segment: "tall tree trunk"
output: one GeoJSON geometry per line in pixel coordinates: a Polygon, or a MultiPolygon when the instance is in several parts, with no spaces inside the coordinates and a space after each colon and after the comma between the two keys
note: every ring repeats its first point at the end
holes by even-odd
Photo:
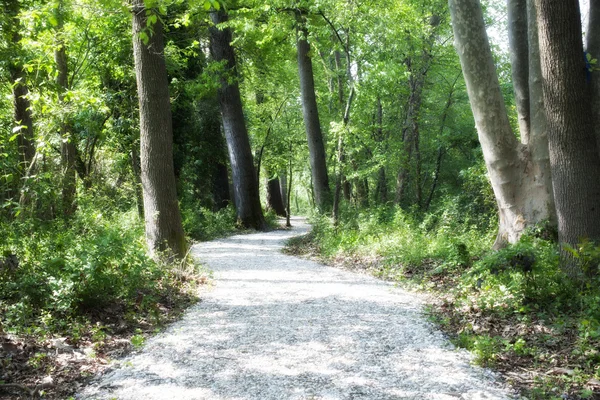
{"type": "Polygon", "coordinates": [[[516,106],[518,114],[519,128],[522,143],[529,143],[530,121],[529,77],[529,54],[528,31],[527,0],[507,0],[508,20],[508,37],[511,51],[510,53],[512,76],[516,106]]]}
{"type": "MultiPolygon", "coordinates": [[[[594,59],[600,59],[600,2],[592,0],[588,3],[590,4],[588,25],[586,36],[586,51],[594,59]]],[[[596,132],[596,137],[599,150],[600,152],[600,71],[596,69],[588,73],[593,86],[592,104],[595,120],[594,124],[596,132]]]]}
{"type": "Polygon", "coordinates": [[[141,175],[141,171],[139,150],[139,146],[135,141],[131,147],[130,153],[132,173],[134,180],[138,216],[140,219],[144,219],[144,207],[143,203],[144,199],[142,186],[141,175]]]}
{"type": "Polygon", "coordinates": [[[20,184],[21,196],[19,203],[22,210],[28,206],[30,198],[27,188],[28,182],[34,167],[34,159],[36,151],[33,129],[33,123],[28,95],[29,91],[26,81],[26,76],[23,69],[23,64],[20,57],[21,49],[20,40],[21,42],[21,25],[19,17],[20,9],[20,4],[18,0],[10,0],[4,3],[4,11],[8,18],[6,31],[10,37],[9,44],[13,56],[12,60],[9,64],[9,70],[13,93],[14,121],[18,134],[17,139],[19,157],[18,176],[20,184]]]}
{"type": "Polygon", "coordinates": [[[321,212],[325,212],[329,210],[332,202],[326,163],[326,158],[324,142],[320,124],[315,92],[315,88],[312,64],[310,56],[310,46],[307,39],[308,32],[302,15],[297,14],[298,25],[297,40],[297,54],[304,122],[305,126],[308,144],[313,186],[316,205],[321,212]]]}
{"type": "Polygon", "coordinates": [[[417,202],[421,203],[421,188],[420,179],[421,161],[418,141],[420,140],[419,129],[419,123],[423,89],[426,77],[430,67],[432,59],[431,52],[435,38],[435,29],[439,25],[440,19],[436,16],[431,16],[430,23],[433,29],[432,34],[425,40],[423,45],[420,64],[418,68],[413,65],[414,61],[409,57],[406,62],[407,68],[410,73],[409,81],[410,93],[406,118],[402,136],[404,151],[403,157],[397,177],[397,185],[396,190],[395,203],[399,204],[403,201],[410,176],[410,166],[412,159],[413,150],[415,151],[416,161],[416,169],[419,175],[415,171],[415,179],[417,202]]]}
{"type": "MultiPolygon", "coordinates": [[[[536,0],[538,15],[539,38],[543,81],[543,90],[548,120],[548,137],[554,194],[558,219],[559,241],[575,248],[584,238],[595,242],[600,241],[600,159],[594,129],[594,118],[591,101],[592,87],[587,80],[584,61],[581,52],[583,46],[579,4],[577,0],[536,0]]],[[[566,262],[566,268],[569,273],[575,276],[579,273],[576,262],[566,262]]]]}
{"type": "Polygon", "coordinates": [[[163,28],[159,17],[154,25],[148,23],[148,12],[158,11],[145,9],[144,0],[133,0],[133,37],[134,59],[140,111],[140,137],[141,177],[143,190],[146,238],[151,255],[156,258],[161,256],[160,252],[167,251],[169,257],[183,258],[186,254],[187,247],[179,210],[173,161],[173,138],[171,109],[166,66],[164,55],[163,28]],[[153,30],[152,34],[147,36],[147,44],[139,34],[146,31],[149,24],[153,30]]]}
{"type": "MultiPolygon", "coordinates": [[[[460,59],[470,101],[484,157],[499,210],[499,231],[494,247],[499,248],[508,242],[513,243],[519,239],[525,228],[550,218],[553,213],[552,204],[552,195],[545,183],[534,171],[529,147],[519,143],[513,133],[509,122],[485,28],[481,7],[478,0],[449,0],[450,9],[457,51],[460,59]]],[[[541,177],[546,176],[550,171],[540,171],[541,177]]]]}
{"type": "MultiPolygon", "coordinates": [[[[381,165],[378,170],[378,175],[376,189],[376,201],[381,204],[385,204],[388,200],[388,192],[386,170],[384,165],[381,165]]],[[[376,106],[376,120],[377,128],[375,136],[375,141],[379,143],[383,143],[386,139],[383,130],[383,107],[381,101],[381,99],[378,95],[376,106]]]]}
{"type": "MultiPolygon", "coordinates": [[[[68,218],[75,212],[77,207],[76,200],[76,167],[77,151],[75,138],[71,131],[72,129],[67,111],[61,117],[60,126],[61,144],[60,148],[61,152],[62,182],[62,205],[63,216],[68,218]]],[[[56,18],[58,22],[56,31],[57,37],[56,48],[54,54],[57,71],[57,76],[56,80],[59,93],[59,99],[63,106],[63,110],[67,110],[65,99],[65,93],[69,89],[68,74],[68,62],[66,48],[63,38],[64,14],[64,4],[61,0],[56,11],[56,18]]]]}
{"type": "MultiPolygon", "coordinates": [[[[424,210],[428,211],[430,207],[438,182],[441,169],[442,161],[443,156],[445,152],[440,139],[436,160],[436,165],[435,167],[432,185],[428,196],[424,206],[424,210]]],[[[456,84],[460,76],[460,73],[455,79],[451,87],[449,92],[447,101],[443,111],[442,118],[438,135],[438,139],[442,137],[444,130],[446,126],[446,121],[450,110],[453,103],[453,97],[456,84]]]]}
{"type": "Polygon", "coordinates": [[[287,200],[287,175],[285,170],[282,170],[279,175],[280,186],[281,192],[281,197],[285,203],[287,200]]]}
{"type": "Polygon", "coordinates": [[[225,61],[225,69],[221,77],[221,86],[218,91],[219,101],[225,135],[229,152],[238,222],[244,227],[260,230],[265,230],[266,226],[260,202],[258,182],[245,121],[237,78],[236,63],[233,47],[231,46],[232,36],[230,28],[224,28],[216,26],[229,20],[227,15],[222,9],[218,11],[212,11],[210,15],[213,25],[210,29],[211,55],[217,61],[225,61]]]}
{"type": "Polygon", "coordinates": [[[217,211],[227,207],[229,204],[231,199],[229,189],[229,181],[227,165],[223,163],[218,163],[215,168],[215,171],[213,175],[212,188],[214,207],[217,211]]]}
{"type": "Polygon", "coordinates": [[[268,207],[275,211],[278,216],[285,217],[286,215],[284,200],[281,196],[281,187],[279,179],[276,175],[275,177],[268,179],[267,186],[267,201],[268,207]]]}

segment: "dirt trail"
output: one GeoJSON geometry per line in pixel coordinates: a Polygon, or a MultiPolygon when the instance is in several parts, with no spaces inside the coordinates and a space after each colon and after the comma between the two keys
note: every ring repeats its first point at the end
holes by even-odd
{"type": "Polygon", "coordinates": [[[193,255],[214,270],[215,286],[202,294],[202,301],[187,311],[183,319],[149,341],[142,351],[121,361],[119,366],[98,380],[76,398],[134,400],[164,399],[267,400],[300,399],[510,399],[509,391],[497,383],[489,371],[471,366],[466,352],[456,350],[428,323],[421,310],[422,300],[419,296],[370,277],[323,266],[317,263],[281,254],[280,250],[288,238],[307,232],[308,225],[296,218],[293,230],[241,235],[197,245],[193,250],[193,255]]]}

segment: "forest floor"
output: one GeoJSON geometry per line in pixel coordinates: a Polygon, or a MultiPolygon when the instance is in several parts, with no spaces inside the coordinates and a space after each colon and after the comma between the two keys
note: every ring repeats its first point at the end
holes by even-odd
{"type": "Polygon", "coordinates": [[[214,272],[213,284],[203,290],[201,302],[188,309],[183,318],[149,340],[142,349],[115,363],[76,397],[82,399],[261,399],[509,399],[514,395],[488,370],[472,366],[470,354],[453,347],[441,332],[435,329],[424,314],[425,297],[364,274],[328,267],[313,261],[282,254],[281,250],[288,239],[306,233],[309,228],[302,219],[294,219],[294,229],[235,236],[193,246],[193,255],[214,272]]]}

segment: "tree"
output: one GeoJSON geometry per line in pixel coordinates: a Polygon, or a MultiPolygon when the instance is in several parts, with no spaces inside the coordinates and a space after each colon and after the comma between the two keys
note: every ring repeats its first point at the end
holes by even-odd
{"type": "Polygon", "coordinates": [[[305,17],[300,10],[296,10],[297,30],[297,51],[298,69],[299,73],[303,115],[310,156],[310,161],[312,176],[312,180],[316,204],[322,213],[330,209],[332,200],[327,168],[325,148],[315,93],[315,86],[312,62],[310,55],[310,45],[308,41],[308,31],[305,21],[305,17]]]}
{"type": "Polygon", "coordinates": [[[13,55],[9,67],[10,75],[13,91],[15,130],[18,134],[17,138],[21,165],[19,166],[20,176],[23,180],[26,172],[32,164],[35,154],[35,144],[33,130],[33,121],[31,113],[31,105],[28,97],[29,91],[25,76],[23,63],[20,56],[20,44],[21,36],[20,32],[21,26],[19,18],[20,8],[19,0],[10,0],[3,5],[8,18],[6,31],[10,37],[6,39],[10,40],[10,50],[13,55]]]}
{"type": "MultiPolygon", "coordinates": [[[[509,122],[485,28],[481,7],[478,0],[450,0],[449,3],[455,38],[455,45],[460,59],[479,138],[492,187],[496,198],[499,212],[499,230],[494,247],[499,248],[508,242],[515,243],[526,228],[541,222],[554,219],[554,207],[550,177],[550,166],[547,154],[547,141],[543,131],[532,129],[528,139],[522,136],[523,144],[517,141],[509,122]]],[[[532,61],[536,59],[535,50],[530,48],[529,55],[532,61]]],[[[540,78],[530,75],[530,81],[534,81],[540,78]]],[[[532,109],[531,114],[536,115],[532,109]]]]}
{"type": "MultiPolygon", "coordinates": [[[[600,57],[600,3],[597,1],[591,1],[590,3],[589,16],[586,35],[586,47],[587,57],[598,60],[600,57]]],[[[589,76],[593,86],[592,102],[592,106],[595,117],[596,136],[599,150],[600,152],[600,123],[600,71],[596,62],[595,68],[590,68],[591,65],[587,67],[589,76]]]]}
{"type": "Polygon", "coordinates": [[[181,221],[178,203],[173,163],[171,110],[164,50],[162,22],[158,16],[156,10],[146,8],[143,0],[132,0],[134,58],[139,101],[141,176],[143,191],[146,238],[150,252],[155,257],[159,257],[162,251],[170,252],[169,256],[182,258],[186,255],[187,247],[181,221]]]}
{"type": "Polygon", "coordinates": [[[210,28],[211,55],[215,61],[223,63],[218,94],[223,126],[229,152],[238,222],[244,227],[262,230],[266,228],[260,202],[258,184],[248,135],[244,117],[242,103],[237,78],[235,55],[231,44],[232,36],[230,28],[218,25],[227,22],[228,17],[223,9],[211,11],[210,17],[213,24],[210,28]]]}
{"type": "Polygon", "coordinates": [[[63,37],[64,31],[65,6],[64,1],[60,0],[56,9],[55,17],[57,22],[56,29],[56,41],[54,55],[57,72],[56,79],[59,95],[59,100],[63,105],[64,112],[59,123],[61,140],[60,150],[61,154],[61,165],[63,174],[62,189],[62,210],[65,217],[71,216],[75,211],[77,207],[76,198],[76,168],[77,150],[75,137],[72,133],[72,127],[69,120],[69,116],[64,105],[66,101],[65,95],[70,88],[69,77],[68,62],[66,44],[63,37]]]}
{"type": "MultiPolygon", "coordinates": [[[[559,241],[574,248],[583,240],[600,241],[600,169],[600,156],[596,144],[594,111],[592,107],[592,87],[586,73],[586,65],[580,51],[583,47],[580,10],[577,0],[548,1],[534,0],[538,11],[539,40],[543,81],[543,90],[548,119],[548,137],[554,194],[558,219],[559,241]]],[[[573,275],[577,275],[577,263],[567,262],[568,271],[573,275]]]]}

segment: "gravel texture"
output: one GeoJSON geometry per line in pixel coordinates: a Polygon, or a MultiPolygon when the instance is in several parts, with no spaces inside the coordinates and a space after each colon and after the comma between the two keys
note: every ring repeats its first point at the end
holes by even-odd
{"type": "Polygon", "coordinates": [[[495,380],[489,371],[471,366],[468,353],[457,350],[427,321],[422,312],[423,297],[371,277],[324,266],[314,262],[281,254],[280,250],[288,238],[307,232],[308,226],[300,219],[294,219],[294,230],[242,235],[195,245],[193,255],[214,271],[214,285],[202,294],[202,301],[188,310],[183,319],[148,341],[143,350],[121,361],[110,371],[97,379],[76,398],[134,400],[166,399],[265,400],[302,399],[512,399],[509,391],[495,380]]]}

